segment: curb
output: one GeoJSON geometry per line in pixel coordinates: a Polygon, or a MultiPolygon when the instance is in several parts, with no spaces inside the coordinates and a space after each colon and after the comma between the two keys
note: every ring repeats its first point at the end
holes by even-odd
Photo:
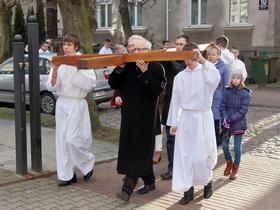
{"type": "Polygon", "coordinates": [[[280,106],[274,105],[267,105],[261,104],[253,103],[251,104],[250,105],[250,106],[257,107],[271,108],[275,108],[280,109],[280,106]]]}
{"type": "MultiPolygon", "coordinates": [[[[56,174],[56,171],[46,171],[38,172],[32,171],[23,176],[10,172],[10,176],[15,176],[18,178],[15,180],[9,181],[1,183],[0,182],[0,187],[5,186],[22,182],[27,181],[34,179],[45,178],[52,176],[56,174]]],[[[117,159],[117,156],[113,156],[115,157],[111,157],[98,161],[96,161],[96,165],[104,163],[108,163],[113,161],[117,159]]]]}

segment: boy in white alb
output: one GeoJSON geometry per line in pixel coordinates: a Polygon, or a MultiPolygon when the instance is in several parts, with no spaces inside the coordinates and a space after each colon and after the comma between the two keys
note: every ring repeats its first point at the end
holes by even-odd
{"type": "Polygon", "coordinates": [[[234,56],[235,60],[234,60],[233,64],[235,68],[232,68],[231,71],[234,71],[230,73],[232,74],[236,72],[233,70],[240,71],[241,69],[242,73],[243,82],[245,81],[248,75],[247,72],[245,65],[239,58],[238,60],[239,50],[237,47],[231,47],[231,51],[234,56]]]}
{"type": "MultiPolygon", "coordinates": [[[[77,177],[75,171],[76,168],[80,170],[84,175],[84,181],[88,181],[91,177],[93,173],[93,166],[95,161],[95,157],[89,150],[92,143],[92,136],[90,119],[87,102],[85,98],[88,92],[91,91],[96,84],[96,78],[94,70],[78,70],[75,66],[65,65],[63,64],[59,66],[53,66],[53,68],[49,75],[46,85],[49,91],[56,91],[58,98],[56,104],[56,111],[55,115],[56,123],[56,158],[57,168],[58,186],[66,186],[77,181],[77,177]]],[[[63,39],[63,49],[66,56],[75,55],[79,54],[78,50],[80,46],[80,42],[78,36],[74,34],[66,34],[63,39]]]]}
{"type": "Polygon", "coordinates": [[[214,92],[220,80],[219,72],[213,64],[203,58],[196,44],[191,42],[184,47],[184,50],[192,50],[197,61],[185,60],[187,67],[175,76],[172,95],[171,103],[168,116],[167,125],[171,126],[170,131],[172,135],[176,134],[175,141],[174,163],[173,168],[172,190],[178,192],[184,192],[184,196],[179,202],[184,205],[194,199],[194,185],[204,185],[204,198],[207,199],[211,197],[212,193],[212,170],[215,166],[217,161],[217,153],[213,114],[211,108],[214,92]]]}
{"type": "Polygon", "coordinates": [[[228,69],[230,70],[235,59],[234,56],[228,49],[229,39],[224,35],[222,35],[216,38],[216,43],[217,47],[219,47],[221,51],[221,55],[220,57],[223,62],[224,62],[227,68],[228,69]]]}

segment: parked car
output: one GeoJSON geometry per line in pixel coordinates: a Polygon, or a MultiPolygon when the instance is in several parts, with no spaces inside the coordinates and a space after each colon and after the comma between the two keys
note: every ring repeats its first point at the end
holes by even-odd
{"type": "MultiPolygon", "coordinates": [[[[45,85],[46,81],[47,81],[48,75],[51,69],[51,64],[50,59],[57,54],[53,53],[43,53],[39,55],[39,61],[40,83],[40,103],[42,113],[53,114],[55,113],[55,105],[57,96],[56,96],[55,92],[48,91],[45,85]]],[[[14,78],[13,71],[14,73],[13,62],[13,56],[5,61],[0,65],[0,102],[14,103],[14,78]]],[[[113,90],[110,87],[108,83],[108,79],[111,69],[109,68],[105,68],[101,69],[97,69],[95,70],[97,77],[97,85],[94,89],[94,98],[97,104],[111,100],[113,94],[113,90]]],[[[26,54],[25,59],[26,64],[25,66],[25,70],[26,76],[25,74],[26,96],[26,103],[29,104],[29,86],[28,63],[28,57],[26,54]]]]}

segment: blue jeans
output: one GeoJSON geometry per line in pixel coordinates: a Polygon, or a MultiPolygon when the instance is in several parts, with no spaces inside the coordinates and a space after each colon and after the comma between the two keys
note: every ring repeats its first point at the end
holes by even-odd
{"type": "MultiPolygon", "coordinates": [[[[234,164],[238,166],[239,166],[241,158],[241,149],[242,135],[234,135],[234,151],[235,155],[234,164]]],[[[230,135],[229,138],[225,139],[222,139],[222,147],[224,154],[225,160],[229,161],[229,160],[233,159],[232,158],[229,147],[230,135]]]]}

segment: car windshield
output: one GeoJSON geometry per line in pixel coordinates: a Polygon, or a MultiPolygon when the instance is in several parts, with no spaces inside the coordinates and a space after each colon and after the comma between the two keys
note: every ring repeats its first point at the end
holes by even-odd
{"type": "MultiPolygon", "coordinates": [[[[41,75],[45,75],[49,74],[49,73],[51,69],[51,63],[48,59],[39,57],[39,71],[41,75]]],[[[13,59],[9,59],[9,60],[2,64],[0,68],[0,74],[13,74],[14,72],[13,59]]],[[[25,73],[28,74],[29,70],[28,62],[28,58],[26,56],[25,59],[25,73]]]]}
{"type": "Polygon", "coordinates": [[[2,65],[0,68],[0,73],[3,74],[13,74],[14,69],[13,68],[13,61],[12,59],[2,65]]]}

